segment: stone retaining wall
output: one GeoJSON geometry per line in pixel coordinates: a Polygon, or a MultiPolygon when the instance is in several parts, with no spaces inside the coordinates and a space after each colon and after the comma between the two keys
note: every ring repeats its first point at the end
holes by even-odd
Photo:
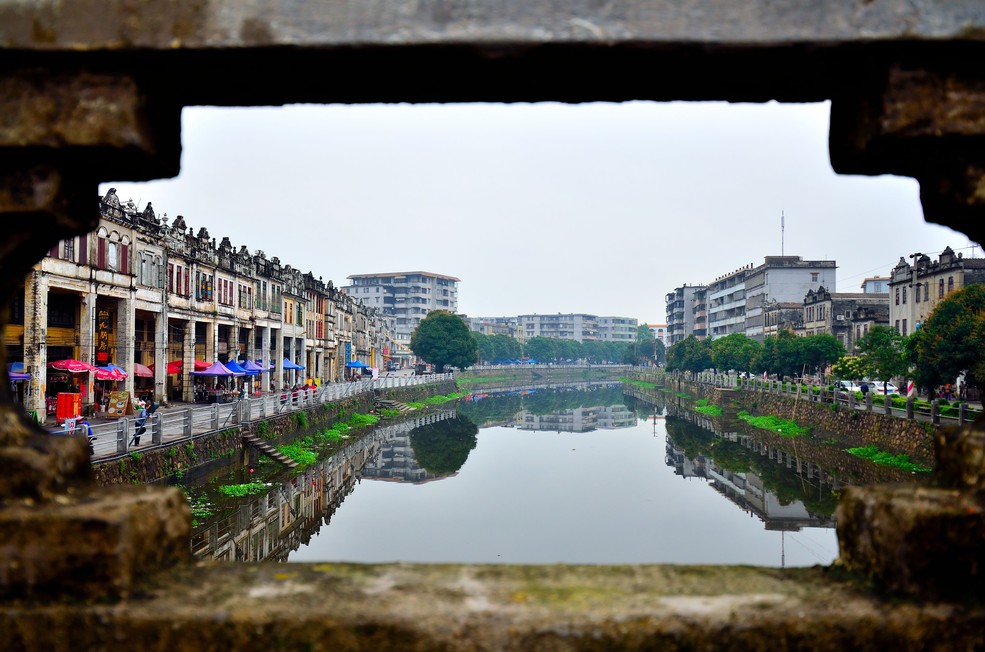
{"type": "MultiPolygon", "coordinates": [[[[166,446],[142,452],[134,452],[123,458],[92,465],[95,481],[99,485],[146,484],[157,482],[178,474],[184,477],[234,463],[243,449],[242,437],[247,434],[252,434],[274,445],[293,441],[312,432],[323,430],[358,413],[367,414],[372,412],[374,395],[365,394],[338,401],[270,417],[187,440],[171,442],[166,446]]],[[[383,390],[378,390],[378,397],[405,403],[424,400],[432,396],[448,394],[456,390],[454,382],[441,383],[383,390]]]]}

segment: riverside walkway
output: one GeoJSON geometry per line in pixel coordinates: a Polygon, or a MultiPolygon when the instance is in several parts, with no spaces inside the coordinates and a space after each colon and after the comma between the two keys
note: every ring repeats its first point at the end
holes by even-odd
{"type": "MultiPolygon", "coordinates": [[[[98,417],[89,420],[94,438],[92,458],[93,463],[111,461],[135,452],[168,446],[275,416],[308,409],[381,390],[409,387],[454,381],[454,373],[418,376],[382,376],[376,379],[364,379],[359,381],[327,384],[312,390],[274,392],[229,403],[197,404],[180,403],[160,408],[146,419],[145,430],[137,444],[134,440],[137,415],[114,418],[98,417]]],[[[54,429],[54,435],[83,436],[82,430],[77,428],[73,433],[54,429]]]]}

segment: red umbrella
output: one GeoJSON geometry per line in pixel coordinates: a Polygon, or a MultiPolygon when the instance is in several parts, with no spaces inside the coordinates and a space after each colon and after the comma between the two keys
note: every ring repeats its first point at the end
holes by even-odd
{"type": "Polygon", "coordinates": [[[95,370],[95,376],[96,380],[102,380],[117,381],[126,379],[127,375],[125,371],[115,365],[110,365],[106,367],[97,367],[95,370]]]}
{"type": "Polygon", "coordinates": [[[211,368],[213,365],[202,360],[194,359],[194,371],[200,371],[211,368]]]}
{"type": "MultiPolygon", "coordinates": [[[[183,366],[183,362],[180,360],[173,360],[167,363],[167,374],[170,375],[179,374],[182,370],[183,366]]],[[[151,364],[148,369],[153,372],[155,365],[151,364]]]]}
{"type": "Polygon", "coordinates": [[[97,367],[88,363],[72,359],[68,359],[50,362],[47,366],[58,370],[71,372],[72,373],[83,373],[97,370],[97,367]]]}
{"type": "Polygon", "coordinates": [[[154,372],[150,368],[142,364],[138,363],[134,363],[134,368],[133,372],[135,377],[154,377],[154,372]]]}

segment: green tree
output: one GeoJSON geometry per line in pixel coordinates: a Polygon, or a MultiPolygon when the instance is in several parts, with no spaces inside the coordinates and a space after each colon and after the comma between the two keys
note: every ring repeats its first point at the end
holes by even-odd
{"type": "Polygon", "coordinates": [[[954,382],[959,373],[966,372],[966,381],[969,387],[982,388],[985,384],[985,320],[985,285],[973,284],[955,291],[939,303],[913,339],[913,348],[916,354],[916,379],[922,386],[931,387],[954,382]]]}
{"type": "Polygon", "coordinates": [[[693,334],[688,337],[672,345],[667,354],[667,369],[673,371],[689,371],[696,372],[711,368],[713,365],[709,340],[698,340],[693,334]]]}
{"type": "Polygon", "coordinates": [[[421,322],[412,334],[410,348],[415,354],[426,362],[436,365],[439,374],[447,364],[463,369],[475,363],[478,358],[478,344],[471,334],[465,322],[459,317],[447,311],[432,311],[421,322]]]}
{"type": "Polygon", "coordinates": [[[508,335],[498,334],[490,337],[495,346],[495,354],[493,360],[498,361],[515,360],[522,357],[522,348],[519,342],[514,338],[508,335]]]}
{"type": "Polygon", "coordinates": [[[582,356],[582,348],[581,344],[575,340],[561,339],[556,341],[556,348],[558,360],[564,361],[571,360],[579,360],[582,356]]]}
{"type": "Polygon", "coordinates": [[[523,348],[524,353],[527,357],[542,362],[554,361],[557,357],[557,352],[556,339],[541,336],[537,336],[526,341],[523,348]]]}
{"type": "Polygon", "coordinates": [[[747,371],[751,369],[754,361],[759,357],[763,348],[762,344],[744,334],[734,333],[711,341],[711,356],[715,368],[724,371],[730,370],[747,371]]]}
{"type": "Polygon", "coordinates": [[[650,363],[655,365],[657,356],[656,340],[649,326],[642,324],[638,326],[634,348],[634,354],[632,363],[638,365],[650,363]]]}
{"type": "Polygon", "coordinates": [[[496,348],[495,343],[492,338],[482,333],[473,331],[470,335],[476,340],[479,360],[486,363],[492,363],[496,358],[496,348]]]}
{"type": "Polygon", "coordinates": [[[802,370],[818,373],[822,372],[829,366],[845,355],[845,347],[835,336],[828,334],[820,334],[802,338],[801,353],[802,370]]]}
{"type": "Polygon", "coordinates": [[[867,375],[866,366],[864,361],[861,357],[855,356],[843,356],[832,365],[831,373],[836,379],[845,380],[857,380],[862,378],[867,375]]]}
{"type": "Polygon", "coordinates": [[[762,354],[756,365],[758,371],[763,371],[780,376],[800,376],[804,365],[804,358],[802,350],[802,339],[789,330],[782,330],[775,336],[767,336],[764,341],[762,354]]]}
{"type": "Polygon", "coordinates": [[[893,377],[906,375],[910,369],[904,338],[893,328],[885,326],[874,326],[870,331],[857,341],[856,346],[865,372],[865,376],[887,382],[893,377]]]}

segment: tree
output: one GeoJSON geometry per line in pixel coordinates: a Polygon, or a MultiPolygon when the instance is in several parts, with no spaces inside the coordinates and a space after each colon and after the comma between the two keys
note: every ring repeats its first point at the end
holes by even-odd
{"type": "Polygon", "coordinates": [[[831,370],[832,374],[836,379],[851,380],[853,381],[862,378],[867,375],[866,366],[864,361],[861,357],[855,356],[843,356],[833,364],[831,370]]]}
{"type": "Polygon", "coordinates": [[[893,328],[885,326],[874,326],[870,331],[857,341],[856,346],[867,377],[881,379],[884,383],[897,376],[903,376],[909,372],[910,366],[903,337],[893,328]]]}
{"type": "Polygon", "coordinates": [[[524,346],[524,353],[527,357],[543,362],[556,360],[557,356],[557,348],[556,344],[557,340],[541,336],[537,336],[527,340],[524,346]]]}
{"type": "Polygon", "coordinates": [[[482,333],[473,331],[470,335],[476,340],[478,353],[480,361],[491,363],[496,359],[496,347],[492,338],[482,333]]]}
{"type": "Polygon", "coordinates": [[[478,346],[475,338],[473,338],[466,324],[461,318],[446,311],[432,311],[421,322],[412,334],[410,348],[415,354],[426,362],[436,365],[439,374],[447,364],[463,369],[475,363],[478,358],[478,346]]]}
{"type": "Polygon", "coordinates": [[[498,334],[490,337],[495,347],[495,352],[494,361],[518,360],[522,355],[522,348],[519,342],[514,338],[508,335],[498,334]]]}
{"type": "Polygon", "coordinates": [[[698,340],[694,335],[690,335],[686,338],[674,344],[667,353],[667,369],[673,371],[691,371],[696,372],[711,368],[713,365],[709,340],[698,340]]]}
{"type": "Polygon", "coordinates": [[[801,348],[802,359],[802,368],[815,373],[820,373],[829,366],[845,355],[845,347],[836,337],[830,334],[821,334],[804,337],[801,348]]]}
{"type": "Polygon", "coordinates": [[[985,285],[975,284],[957,290],[939,303],[913,339],[913,346],[916,356],[916,381],[924,386],[931,387],[954,382],[962,372],[966,372],[965,380],[970,387],[982,388],[985,384],[985,357],[982,353],[985,349],[985,285]]]}
{"type": "Polygon", "coordinates": [[[637,329],[636,340],[634,348],[634,354],[632,363],[638,365],[648,363],[656,364],[656,340],[650,327],[645,324],[640,324],[637,329]]]}
{"type": "Polygon", "coordinates": [[[734,333],[712,341],[711,346],[711,355],[714,367],[719,370],[728,371],[726,370],[747,371],[751,369],[753,363],[762,352],[763,345],[744,334],[734,333]]]}
{"type": "Polygon", "coordinates": [[[464,464],[469,454],[477,445],[478,426],[467,417],[457,414],[452,418],[420,426],[410,431],[409,436],[410,444],[417,462],[419,466],[436,475],[445,475],[457,472],[464,464]]]}

